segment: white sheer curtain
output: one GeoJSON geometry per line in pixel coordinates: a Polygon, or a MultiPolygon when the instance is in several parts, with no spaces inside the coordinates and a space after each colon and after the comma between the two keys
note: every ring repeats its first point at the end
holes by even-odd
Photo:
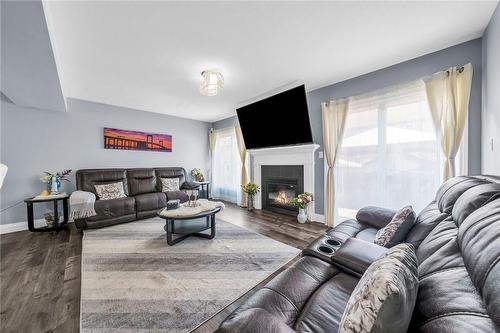
{"type": "Polygon", "coordinates": [[[457,174],[455,160],[461,145],[464,132],[467,125],[469,103],[473,72],[472,65],[469,63],[460,68],[453,67],[444,72],[435,73],[432,77],[425,79],[426,92],[429,105],[441,144],[445,160],[443,172],[443,181],[462,173],[460,169],[457,174]]]}
{"type": "Polygon", "coordinates": [[[336,221],[353,217],[358,209],[366,205],[374,205],[397,209],[409,204],[418,212],[433,198],[440,183],[440,146],[437,140],[432,117],[427,102],[424,85],[422,80],[351,98],[349,104],[343,139],[335,169],[336,195],[336,221]]]}
{"type": "Polygon", "coordinates": [[[230,202],[237,203],[241,203],[241,172],[242,168],[241,159],[239,151],[235,128],[231,127],[226,129],[218,130],[213,130],[214,139],[215,143],[212,156],[212,197],[230,202]]]}

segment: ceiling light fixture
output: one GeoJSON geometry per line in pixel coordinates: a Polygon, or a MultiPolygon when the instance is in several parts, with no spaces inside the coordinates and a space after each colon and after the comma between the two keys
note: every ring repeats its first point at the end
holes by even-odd
{"type": "Polygon", "coordinates": [[[200,94],[207,96],[214,96],[218,94],[219,90],[223,88],[224,79],[221,73],[219,72],[208,70],[206,70],[201,73],[202,77],[202,81],[200,87],[200,94]]]}

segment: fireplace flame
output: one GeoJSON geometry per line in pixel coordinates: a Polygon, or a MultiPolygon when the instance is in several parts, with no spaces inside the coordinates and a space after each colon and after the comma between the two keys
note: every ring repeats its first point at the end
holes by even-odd
{"type": "Polygon", "coordinates": [[[286,195],[285,191],[280,191],[277,195],[275,199],[276,202],[282,204],[289,204],[291,202],[291,198],[290,198],[286,195]]]}

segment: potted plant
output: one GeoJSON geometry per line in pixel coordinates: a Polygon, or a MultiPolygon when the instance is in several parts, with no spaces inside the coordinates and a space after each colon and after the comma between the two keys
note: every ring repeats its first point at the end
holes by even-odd
{"type": "Polygon", "coordinates": [[[196,182],[204,182],[204,176],[200,169],[196,168],[194,168],[191,172],[192,177],[193,177],[196,182]]]}
{"type": "Polygon", "coordinates": [[[248,183],[245,185],[241,185],[243,192],[247,194],[248,196],[248,202],[247,209],[250,211],[254,209],[254,196],[258,193],[260,192],[260,188],[257,184],[253,183],[248,183]]]}
{"type": "Polygon", "coordinates": [[[55,173],[51,172],[45,172],[45,176],[43,176],[39,179],[43,182],[47,183],[47,189],[50,193],[52,195],[56,195],[60,193],[61,186],[61,182],[62,180],[67,181],[69,181],[69,176],[72,170],[68,169],[60,172],[55,173]]]}
{"type": "Polygon", "coordinates": [[[46,223],[48,227],[55,227],[57,223],[56,224],[55,217],[54,213],[50,212],[52,213],[45,213],[44,216],[46,223]]]}
{"type": "Polygon", "coordinates": [[[298,222],[300,223],[304,223],[308,220],[307,209],[308,205],[313,201],[313,197],[311,193],[307,192],[305,192],[292,199],[292,205],[297,208],[299,209],[299,213],[297,217],[298,222]]]}

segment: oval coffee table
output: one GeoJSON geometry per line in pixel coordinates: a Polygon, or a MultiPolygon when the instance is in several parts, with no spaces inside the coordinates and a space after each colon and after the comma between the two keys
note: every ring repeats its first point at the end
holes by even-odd
{"type": "Polygon", "coordinates": [[[164,228],[166,232],[166,237],[168,245],[173,245],[191,236],[195,236],[209,239],[213,239],[215,237],[216,229],[215,214],[221,211],[221,207],[217,207],[213,209],[189,215],[184,214],[181,216],[175,216],[167,217],[161,214],[165,208],[159,211],[157,215],[167,221],[164,228]],[[191,221],[200,218],[206,218],[206,221],[191,221]],[[210,233],[208,234],[201,232],[210,229],[210,233]],[[181,235],[174,239],[172,235],[181,235]]]}

